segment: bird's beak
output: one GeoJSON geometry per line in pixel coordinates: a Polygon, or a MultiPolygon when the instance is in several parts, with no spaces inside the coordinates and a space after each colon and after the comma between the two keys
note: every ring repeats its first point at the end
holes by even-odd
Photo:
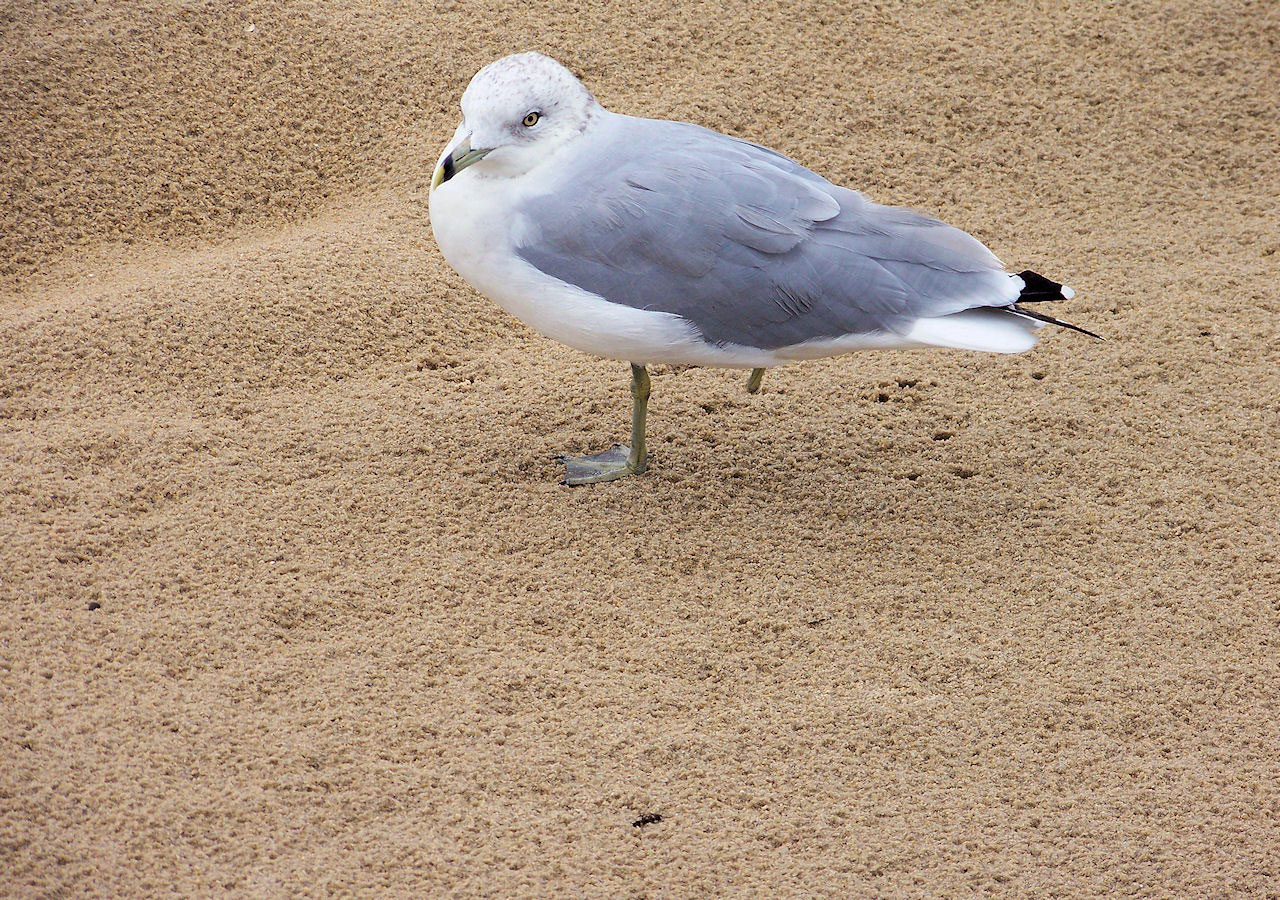
{"type": "Polygon", "coordinates": [[[491,152],[492,148],[474,149],[470,146],[471,135],[467,134],[448,149],[434,171],[431,186],[432,190],[451,179],[459,172],[483,158],[491,152]]]}

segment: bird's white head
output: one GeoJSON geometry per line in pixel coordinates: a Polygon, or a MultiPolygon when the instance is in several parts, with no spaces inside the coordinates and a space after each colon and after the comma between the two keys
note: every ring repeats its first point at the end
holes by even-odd
{"type": "Polygon", "coordinates": [[[474,166],[473,177],[510,177],[523,174],[584,132],[603,109],[571,71],[546,55],[531,52],[508,56],[491,63],[476,74],[462,96],[461,104],[464,118],[438,162],[432,181],[433,190],[458,175],[463,169],[474,166]]]}

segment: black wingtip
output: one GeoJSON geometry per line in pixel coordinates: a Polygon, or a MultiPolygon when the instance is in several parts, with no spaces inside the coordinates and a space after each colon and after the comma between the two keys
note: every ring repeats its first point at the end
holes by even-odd
{"type": "Polygon", "coordinates": [[[1030,270],[1026,270],[1016,275],[1025,283],[1016,302],[1020,303],[1049,302],[1071,299],[1074,295],[1072,289],[1030,270]]]}
{"type": "Polygon", "coordinates": [[[1020,305],[1028,303],[1052,302],[1072,299],[1075,292],[1068,287],[1030,270],[1025,270],[1015,275],[1024,282],[1019,297],[1007,308],[1011,313],[1078,332],[1104,342],[1103,337],[1091,331],[1046,314],[1032,311],[1020,305]]]}
{"type": "Polygon", "coordinates": [[[1072,330],[1091,337],[1097,340],[1105,342],[1105,338],[1100,335],[1081,327],[1045,314],[1022,308],[1016,303],[1007,308],[1013,313],[1039,321],[1072,330]]]}

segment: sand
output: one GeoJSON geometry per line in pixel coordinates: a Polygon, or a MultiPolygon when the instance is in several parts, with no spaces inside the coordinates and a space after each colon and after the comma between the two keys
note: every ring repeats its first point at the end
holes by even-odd
{"type": "Polygon", "coordinates": [[[0,895],[17,897],[122,896],[1280,896],[1280,373],[1276,325],[1280,304],[1280,12],[1274,3],[994,4],[641,3],[187,2],[108,4],[25,1],[0,13],[0,895]],[[627,368],[550,343],[480,297],[444,264],[428,228],[428,181],[471,73],[497,56],[531,48],[560,57],[614,110],[688,120],[764,142],[881,201],[924,208],[977,234],[1010,264],[1067,280],[1079,293],[1062,315],[1107,335],[1106,344],[1061,331],[1015,358],[941,351],[855,355],[773,371],[753,397],[741,372],[659,370],[650,407],[651,472],[619,483],[566,489],[554,454],[600,450],[627,434],[627,368]]]}

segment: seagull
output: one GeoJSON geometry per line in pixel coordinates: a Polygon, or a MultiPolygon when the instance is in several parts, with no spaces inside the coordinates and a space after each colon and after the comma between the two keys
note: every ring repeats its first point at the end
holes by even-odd
{"type": "Polygon", "coordinates": [[[500,58],[477,72],[461,97],[462,120],[434,169],[429,200],[432,229],[445,259],[470,285],[543,335],[589,354],[631,363],[633,409],[630,445],[564,461],[567,485],[605,482],[647,469],[645,431],[650,365],[665,364],[752,369],[746,389],[755,394],[768,367],[866,349],[936,347],[1003,353],[1027,351],[1046,322],[1096,336],[1028,306],[1072,298],[1074,290],[1031,271],[1011,274],[988,248],[965,232],[919,212],[878,204],[765,147],[687,123],[622,115],[605,109],[566,67],[539,52],[500,58]]]}

